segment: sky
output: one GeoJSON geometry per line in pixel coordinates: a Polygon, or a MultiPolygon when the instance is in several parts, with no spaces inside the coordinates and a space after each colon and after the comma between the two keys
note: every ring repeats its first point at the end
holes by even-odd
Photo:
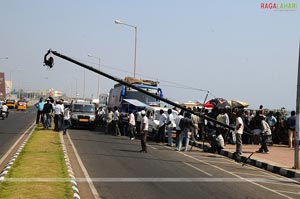
{"type": "MultiPolygon", "coordinates": [[[[209,90],[208,99],[217,97],[244,101],[250,104],[250,108],[256,109],[261,104],[270,109],[285,107],[289,110],[295,109],[300,35],[300,1],[266,1],[274,3],[294,3],[297,7],[293,9],[261,9],[262,1],[212,0],[208,1],[196,0],[108,0],[54,0],[50,1],[32,0],[7,0],[1,2],[0,13],[0,71],[5,73],[6,80],[12,80],[14,88],[28,90],[43,90],[51,88],[65,92],[68,96],[76,96],[76,89],[80,97],[97,97],[98,78],[96,74],[62,59],[54,56],[55,63],[52,69],[43,66],[43,57],[49,48],[98,69],[100,57],[100,70],[122,79],[126,76],[133,76],[134,54],[134,28],[114,23],[116,19],[137,27],[137,59],[136,74],[137,78],[159,81],[166,97],[177,102],[196,101],[203,102],[209,90]],[[9,59],[1,59],[7,55],[9,59]]],[[[108,93],[115,82],[100,76],[100,93],[108,93]]]]}

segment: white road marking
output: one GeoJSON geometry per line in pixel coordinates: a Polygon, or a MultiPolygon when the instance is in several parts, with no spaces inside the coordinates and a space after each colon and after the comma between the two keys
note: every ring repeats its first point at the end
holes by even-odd
{"type": "MultiPolygon", "coordinates": [[[[207,160],[205,161],[211,163],[224,164],[231,164],[232,166],[232,162],[224,160],[225,161],[211,161],[207,160]]],[[[201,158],[202,158],[202,157],[201,156],[201,158]]]]}
{"type": "Polygon", "coordinates": [[[213,176],[213,175],[198,168],[188,163],[185,162],[183,163],[195,169],[196,170],[201,172],[209,176],[213,176]]]}
{"type": "MultiPolygon", "coordinates": [[[[205,161],[199,160],[199,159],[181,152],[178,152],[185,156],[195,160],[197,161],[216,168],[227,173],[232,175],[238,178],[243,182],[246,181],[262,188],[282,196],[289,199],[293,199],[293,198],[286,195],[280,193],[280,192],[285,193],[296,194],[300,194],[300,191],[299,193],[295,192],[282,191],[278,190],[274,190],[259,184],[257,183],[279,184],[281,184],[287,186],[300,186],[298,185],[290,185],[281,183],[277,183],[273,181],[266,178],[250,179],[244,178],[236,174],[239,174],[238,172],[231,172],[214,165],[210,164],[211,163],[209,162],[214,163],[214,161],[205,161]]],[[[275,174],[271,174],[267,172],[261,170],[251,165],[250,165],[249,169],[263,173],[264,175],[257,175],[260,176],[265,176],[265,175],[272,176],[277,176],[275,180],[284,181],[286,183],[287,179],[279,175],[275,174]]],[[[190,166],[199,171],[205,173],[207,173],[207,175],[212,175],[188,163],[184,162],[186,165],[190,166]]],[[[217,180],[214,178],[211,178],[207,179],[207,182],[213,181],[217,180]]],[[[230,181],[230,178],[220,180],[223,182],[230,181]]],[[[297,181],[290,179],[287,180],[294,183],[297,183],[297,181]]],[[[241,173],[240,174],[251,175],[255,175],[256,174],[241,173]]],[[[167,146],[163,146],[163,147],[171,149],[171,147],[167,146]]],[[[202,152],[204,152],[200,150],[195,148],[196,151],[202,152]]],[[[152,149],[158,149],[156,148],[149,145],[152,149]]],[[[181,181],[188,181],[188,179],[183,180],[182,178],[181,181]]],[[[204,157],[204,159],[208,159],[210,157],[204,157]]],[[[197,154],[193,152],[192,152],[189,154],[197,154]]],[[[202,178],[201,177],[202,181],[206,181],[202,178]]],[[[227,161],[225,158],[221,159],[227,161]]],[[[233,179],[232,179],[232,181],[237,181],[233,179]]],[[[231,161],[229,160],[228,160],[229,163],[231,161]]],[[[196,181],[198,180],[193,179],[196,181]]],[[[223,162],[223,163],[227,164],[224,162],[223,162]]],[[[240,163],[235,163],[238,164],[240,163]]]]}
{"type": "MultiPolygon", "coordinates": [[[[266,182],[268,181],[262,183],[267,183],[271,184],[284,186],[295,187],[299,187],[299,183],[297,184],[298,183],[292,184],[283,183],[271,182],[266,182]]],[[[294,183],[293,181],[292,183],[294,183]]]]}
{"type": "Polygon", "coordinates": [[[247,175],[260,176],[265,177],[265,174],[256,174],[250,173],[236,172],[231,172],[239,175],[247,175]]]}
{"type": "Polygon", "coordinates": [[[291,194],[300,195],[300,192],[293,192],[287,191],[283,191],[277,190],[280,192],[291,194]]]}
{"type": "Polygon", "coordinates": [[[151,145],[148,144],[146,145],[155,150],[157,150],[157,148],[156,148],[151,145]]]}
{"type": "Polygon", "coordinates": [[[75,147],[75,146],[72,141],[68,133],[67,136],[73,149],[74,153],[81,168],[87,181],[90,188],[93,194],[95,199],[100,199],[100,197],[90,177],[87,171],[87,170],[84,165],[75,147]]]}
{"type": "Polygon", "coordinates": [[[3,156],[0,160],[0,164],[4,163],[3,162],[8,156],[12,151],[19,143],[26,134],[35,124],[35,122],[27,129],[26,130],[14,144],[3,156]]]}
{"type": "Polygon", "coordinates": [[[196,158],[192,156],[188,155],[184,153],[180,153],[183,155],[197,161],[205,164],[220,170],[224,172],[234,176],[250,183],[264,189],[279,195],[289,199],[293,199],[293,198],[283,194],[277,191],[264,186],[252,181],[235,174],[232,172],[228,171],[224,169],[209,163],[196,158]]]}

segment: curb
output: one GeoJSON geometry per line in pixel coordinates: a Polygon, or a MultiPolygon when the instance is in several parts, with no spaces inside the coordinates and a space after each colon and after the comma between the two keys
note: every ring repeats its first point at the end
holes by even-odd
{"type": "MultiPolygon", "coordinates": [[[[222,150],[220,154],[221,155],[237,161],[238,162],[248,164],[271,172],[274,173],[290,178],[296,178],[294,179],[300,182],[300,173],[290,169],[281,167],[279,166],[275,166],[271,164],[256,160],[245,156],[241,156],[236,159],[234,156],[233,152],[225,151],[227,150],[222,150]]],[[[211,147],[205,144],[204,145],[196,142],[196,143],[191,142],[190,144],[191,146],[195,146],[202,149],[207,147],[207,148],[211,147]]]]}
{"type": "Polygon", "coordinates": [[[60,133],[60,138],[62,146],[63,154],[64,152],[64,157],[68,172],[69,176],[71,179],[70,181],[72,185],[73,194],[73,198],[76,199],[80,199],[79,191],[75,176],[74,175],[73,169],[72,168],[71,163],[68,156],[65,144],[62,133],[60,133]]]}
{"type": "Polygon", "coordinates": [[[4,181],[5,177],[5,176],[8,172],[9,170],[12,166],[15,161],[25,146],[27,142],[31,136],[33,132],[35,129],[36,125],[33,125],[29,128],[32,128],[28,136],[23,142],[16,152],[6,165],[0,174],[0,182],[4,181]]]}

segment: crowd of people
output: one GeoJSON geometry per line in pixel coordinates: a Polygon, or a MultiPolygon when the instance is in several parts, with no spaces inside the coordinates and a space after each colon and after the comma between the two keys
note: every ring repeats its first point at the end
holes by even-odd
{"type": "Polygon", "coordinates": [[[34,105],[37,109],[36,125],[37,124],[42,123],[44,129],[51,129],[52,127],[52,117],[54,120],[54,130],[58,132],[63,131],[63,135],[67,133],[68,129],[71,125],[70,116],[70,105],[73,103],[64,105],[64,100],[62,99],[55,101],[51,98],[46,98],[45,101],[43,97],[41,97],[39,101],[34,105]]]}
{"type": "MultiPolygon", "coordinates": [[[[166,143],[166,145],[171,147],[175,145],[175,150],[180,151],[183,145],[185,146],[184,151],[188,150],[190,139],[194,142],[198,140],[209,141],[211,145],[210,151],[219,153],[224,147],[224,145],[228,143],[236,145],[236,156],[242,155],[242,144],[256,144],[260,143],[260,147],[257,152],[264,153],[269,153],[268,145],[287,143],[291,149],[294,144],[296,119],[295,111],[291,111],[291,116],[286,119],[282,116],[280,112],[266,111],[261,104],[258,110],[254,110],[215,108],[210,111],[197,108],[193,110],[196,115],[184,110],[179,111],[174,108],[174,110],[170,109],[166,112],[161,108],[160,112],[156,141],[162,143],[166,143]],[[176,139],[173,141],[172,132],[176,128],[176,139]],[[173,111],[177,111],[177,114],[172,114],[173,111]],[[206,119],[200,116],[207,116],[206,119]]],[[[119,112],[118,107],[111,109],[109,107],[106,114],[103,108],[97,110],[102,117],[105,115],[106,134],[111,134],[115,136],[128,136],[130,140],[134,140],[138,135],[141,139],[142,152],[147,152],[146,140],[147,142],[150,112],[144,110],[140,110],[136,112],[131,111],[127,114],[119,112]]],[[[58,132],[62,130],[65,135],[68,129],[71,125],[70,118],[70,105],[64,105],[63,100],[54,101],[48,97],[46,100],[40,98],[39,102],[35,104],[37,111],[36,123],[42,123],[44,128],[48,129],[52,128],[52,118],[54,118],[54,130],[58,132]]]]}
{"type": "MultiPolygon", "coordinates": [[[[175,150],[180,151],[183,145],[185,145],[184,151],[188,150],[189,141],[200,141],[202,140],[209,141],[211,145],[210,152],[220,152],[227,143],[236,145],[236,156],[242,155],[242,144],[261,144],[257,152],[262,153],[269,153],[268,145],[287,143],[289,147],[293,147],[295,132],[295,111],[291,111],[291,116],[286,119],[282,116],[280,112],[266,111],[261,104],[258,110],[230,109],[220,109],[216,108],[209,111],[206,109],[203,110],[198,108],[193,110],[196,114],[191,114],[185,111],[179,111],[175,118],[170,108],[166,113],[161,108],[160,113],[156,141],[160,143],[166,143],[167,146],[174,146],[173,140],[175,144],[175,150]],[[172,139],[172,131],[176,128],[176,140],[172,139]],[[205,115],[213,120],[205,119],[198,115],[205,115]]],[[[109,109],[106,115],[106,132],[116,136],[124,135],[129,137],[133,141],[137,135],[142,137],[143,143],[147,142],[145,133],[148,129],[148,123],[145,130],[144,128],[143,118],[150,115],[144,111],[140,111],[135,113],[131,112],[128,114],[120,113],[116,106],[113,110],[109,109]]],[[[146,151],[145,146],[141,151],[146,151]]]]}
{"type": "Polygon", "coordinates": [[[229,130],[229,128],[225,128],[222,126],[216,125],[210,122],[208,124],[208,129],[215,129],[217,135],[221,135],[227,143],[236,144],[236,151],[235,155],[240,156],[242,152],[242,143],[247,144],[259,144],[260,142],[260,147],[257,152],[262,153],[269,153],[268,145],[277,144],[287,144],[291,149],[294,145],[295,131],[296,119],[295,115],[295,111],[291,111],[291,115],[286,120],[284,115],[280,112],[268,111],[264,109],[263,105],[259,105],[261,106],[256,110],[251,110],[237,109],[233,110],[229,109],[214,109],[208,114],[211,118],[215,118],[217,121],[232,127],[233,130],[229,130]]]}
{"type": "MultiPolygon", "coordinates": [[[[185,142],[184,145],[185,146],[184,151],[188,151],[189,142],[190,138],[195,139],[195,132],[199,132],[198,123],[200,119],[199,116],[191,114],[188,112],[181,111],[176,115],[176,119],[172,113],[174,110],[170,109],[165,113],[162,108],[159,112],[159,120],[156,141],[160,143],[166,143],[167,146],[173,146],[173,140],[172,133],[174,128],[176,128],[176,139],[175,150],[180,151],[183,145],[182,143],[185,142]]],[[[135,113],[131,110],[128,114],[120,113],[117,107],[114,107],[114,110],[109,108],[106,117],[106,134],[110,134],[116,136],[122,136],[120,135],[128,136],[130,140],[134,140],[138,135],[141,140],[141,148],[140,152],[147,152],[147,147],[146,143],[148,135],[150,111],[141,110],[135,113]]]]}

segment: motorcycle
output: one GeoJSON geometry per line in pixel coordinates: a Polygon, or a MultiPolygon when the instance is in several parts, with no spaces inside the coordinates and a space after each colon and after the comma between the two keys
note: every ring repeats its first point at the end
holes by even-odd
{"type": "Polygon", "coordinates": [[[8,112],[5,112],[1,110],[0,112],[0,116],[2,119],[3,120],[6,118],[8,118],[8,112]]]}

